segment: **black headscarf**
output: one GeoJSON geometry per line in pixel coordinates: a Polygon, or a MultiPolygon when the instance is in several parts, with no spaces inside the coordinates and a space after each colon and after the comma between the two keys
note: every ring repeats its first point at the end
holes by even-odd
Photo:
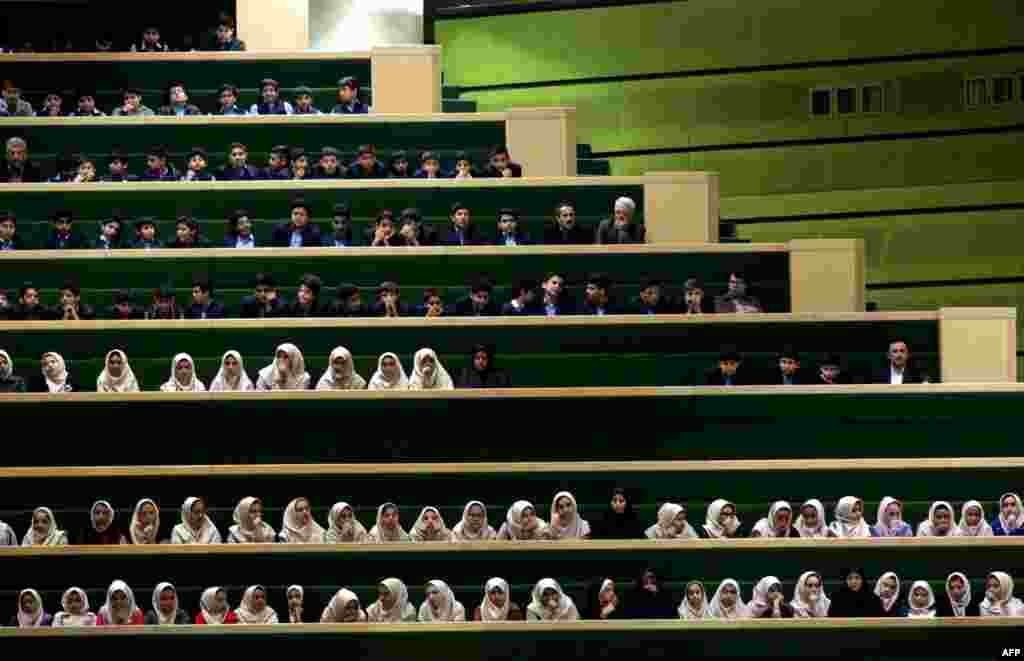
{"type": "Polygon", "coordinates": [[[871,589],[863,568],[848,568],[841,571],[841,584],[838,590],[832,595],[829,610],[829,617],[880,617],[884,615],[881,600],[871,589]],[[861,589],[855,592],[848,587],[846,580],[852,574],[858,574],[863,578],[861,589]]]}
{"type": "Polygon", "coordinates": [[[607,509],[601,518],[591,523],[592,532],[591,539],[640,539],[644,537],[644,527],[633,508],[633,504],[631,499],[623,488],[617,487],[612,491],[612,499],[617,495],[624,496],[626,503],[625,510],[620,515],[611,506],[610,501],[607,509]]]}
{"type": "Polygon", "coordinates": [[[678,615],[675,610],[675,605],[672,594],[668,590],[657,578],[655,570],[647,567],[640,575],[626,599],[627,614],[630,619],[677,619],[678,615]],[[655,593],[643,587],[644,579],[648,574],[653,575],[658,588],[655,593]]]}
{"type": "Polygon", "coordinates": [[[504,371],[496,367],[496,351],[494,346],[483,344],[477,344],[472,347],[469,357],[469,365],[463,369],[459,376],[458,387],[463,388],[483,388],[506,387],[510,385],[508,376],[504,371]],[[488,357],[487,367],[483,370],[477,370],[474,360],[478,352],[486,353],[488,357]]]}

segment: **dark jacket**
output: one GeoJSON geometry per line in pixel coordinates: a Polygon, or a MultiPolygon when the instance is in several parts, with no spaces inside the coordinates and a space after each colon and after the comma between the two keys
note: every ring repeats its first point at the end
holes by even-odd
{"type": "MultiPolygon", "coordinates": [[[[95,309],[91,306],[80,302],[78,310],[78,316],[80,320],[91,320],[96,319],[95,309]]],[[[54,305],[51,311],[51,318],[57,320],[63,319],[63,307],[59,304],[54,305]]]]}
{"type": "Polygon", "coordinates": [[[321,317],[325,316],[325,309],[318,300],[314,300],[310,305],[303,305],[296,299],[285,306],[281,312],[281,316],[295,318],[321,317]]]}
{"type": "MultiPolygon", "coordinates": [[[[806,385],[812,383],[807,374],[808,370],[800,369],[792,377],[792,385],[806,385]]],[[[784,385],[785,383],[781,370],[777,369],[777,368],[770,373],[770,378],[766,380],[766,383],[770,385],[784,385]]]]}
{"type": "MultiPolygon", "coordinates": [[[[723,386],[727,385],[719,367],[714,367],[709,369],[705,373],[705,385],[714,386],[723,386]]],[[[750,385],[751,382],[747,375],[747,371],[741,365],[737,370],[736,374],[732,378],[731,385],[750,385]]]]}
{"type": "Polygon", "coordinates": [[[286,167],[275,169],[268,166],[260,171],[260,178],[268,180],[291,180],[292,174],[290,167],[286,167]]]}
{"type": "Polygon", "coordinates": [[[184,315],[186,319],[221,319],[227,316],[225,308],[221,303],[211,298],[208,304],[204,306],[194,303],[186,310],[184,315]]]}
{"type": "Polygon", "coordinates": [[[511,387],[511,382],[506,371],[498,368],[491,368],[483,372],[481,372],[472,367],[466,367],[461,370],[456,383],[456,387],[461,388],[506,388],[511,387]]]}
{"type": "Polygon", "coordinates": [[[560,225],[550,224],[545,228],[544,237],[544,243],[548,245],[589,245],[594,243],[594,236],[578,224],[574,225],[568,232],[563,231],[560,225]]]}
{"type": "MultiPolygon", "coordinates": [[[[398,312],[400,317],[413,316],[416,312],[416,307],[398,302],[398,312]]],[[[385,317],[385,305],[381,302],[375,302],[370,307],[370,316],[379,317],[385,317]]]]}
{"type": "MultiPolygon", "coordinates": [[[[274,247],[290,247],[290,243],[293,230],[293,225],[289,222],[276,225],[273,229],[271,244],[274,247]]],[[[322,240],[319,226],[312,222],[308,222],[302,230],[302,247],[318,247],[322,245],[322,240]]]]}
{"type": "MultiPolygon", "coordinates": [[[[223,246],[227,248],[236,248],[238,236],[234,232],[230,232],[225,235],[223,246]]],[[[262,247],[262,242],[255,236],[255,232],[251,232],[250,237],[253,241],[255,247],[262,247]]]]}
{"type": "MultiPolygon", "coordinates": [[[[577,314],[581,315],[598,316],[598,309],[586,301],[577,309],[577,314]]],[[[604,308],[604,315],[611,315],[624,314],[623,308],[612,301],[609,301],[604,308]]]]}
{"type": "Polygon", "coordinates": [[[663,584],[659,584],[658,592],[653,593],[637,584],[625,597],[625,608],[626,616],[630,619],[678,619],[675,602],[672,595],[663,584]]]}
{"type": "MultiPolygon", "coordinates": [[[[157,115],[164,116],[176,116],[175,108],[171,105],[161,105],[157,111],[157,115]]],[[[197,106],[191,104],[186,104],[184,108],[184,113],[186,116],[199,115],[203,114],[197,106]]]]}
{"type": "Polygon", "coordinates": [[[133,175],[128,174],[124,175],[107,175],[102,177],[101,180],[103,182],[114,182],[118,183],[131,182],[135,182],[139,181],[139,177],[133,175]]]}
{"type": "Polygon", "coordinates": [[[47,249],[83,249],[88,247],[88,240],[82,235],[73,229],[66,239],[59,237],[56,231],[51,230],[49,234],[44,247],[47,249]]]}
{"type": "Polygon", "coordinates": [[[218,42],[215,38],[214,42],[208,50],[219,51],[246,51],[246,46],[244,41],[238,39],[234,39],[224,42],[218,42]]]}
{"type": "MultiPolygon", "coordinates": [[[[41,627],[52,627],[53,615],[49,613],[45,613],[39,625],[41,627]]],[[[7,626],[11,628],[15,628],[19,627],[18,617],[16,613],[10,620],[7,626]]]]}
{"type": "Polygon", "coordinates": [[[140,239],[136,239],[131,243],[131,247],[135,249],[161,249],[165,247],[163,242],[158,239],[156,239],[151,242],[147,242],[140,239]]]}
{"type": "MultiPolygon", "coordinates": [[[[412,176],[412,178],[423,179],[429,179],[428,175],[426,171],[422,169],[417,169],[415,173],[412,176]]],[[[435,179],[448,179],[452,178],[452,174],[444,170],[439,170],[436,174],[435,179]]]]}
{"type": "Polygon", "coordinates": [[[533,302],[522,308],[514,307],[510,301],[502,305],[501,310],[502,316],[531,316],[542,315],[543,311],[538,308],[535,299],[533,302]]]}
{"type": "Polygon", "coordinates": [[[176,172],[172,165],[168,165],[165,172],[161,173],[157,173],[147,169],[141,177],[141,181],[177,181],[178,177],[176,172]]]}
{"type": "MultiPolygon", "coordinates": [[[[27,380],[26,384],[28,392],[37,393],[45,393],[50,392],[44,376],[40,370],[36,370],[37,374],[27,380]]],[[[67,375],[64,387],[65,392],[87,391],[88,389],[81,386],[78,381],[75,374],[70,367],[66,367],[67,371],[67,375]]]]}
{"type": "MultiPolygon", "coordinates": [[[[522,232],[517,232],[514,236],[517,246],[533,245],[533,242],[527,234],[522,232]]],[[[500,231],[493,241],[493,245],[503,246],[506,245],[505,240],[505,236],[500,231]]]]}
{"type": "MultiPolygon", "coordinates": [[[[321,245],[324,247],[331,247],[329,248],[340,247],[335,245],[336,235],[334,231],[331,231],[330,233],[322,235],[321,245]]],[[[346,232],[341,240],[345,243],[344,247],[351,247],[356,245],[352,232],[346,232]]]]}
{"type": "MultiPolygon", "coordinates": [[[[193,623],[190,619],[185,611],[179,608],[176,612],[173,624],[178,625],[184,625],[193,623]]],[[[144,624],[149,625],[156,625],[160,624],[159,616],[155,611],[151,610],[146,612],[144,619],[144,624]]]]}
{"type": "Polygon", "coordinates": [[[126,315],[122,316],[117,307],[112,305],[103,309],[103,318],[110,320],[139,319],[145,319],[145,311],[142,307],[135,305],[131,305],[128,309],[126,315]]]}
{"type": "Polygon", "coordinates": [[[336,104],[331,111],[331,114],[368,114],[369,109],[367,105],[358,99],[354,99],[351,105],[336,104]]]}
{"type": "Polygon", "coordinates": [[[727,293],[714,298],[714,312],[725,314],[736,312],[736,304],[738,303],[749,307],[753,307],[760,311],[764,310],[763,306],[758,298],[750,295],[736,296],[727,293]]]}
{"type": "MultiPolygon", "coordinates": [[[[555,316],[567,316],[577,314],[577,309],[573,301],[563,293],[559,301],[555,306],[555,316]]],[[[532,314],[547,316],[547,309],[542,296],[536,299],[533,307],[537,311],[532,314]]]]}
{"type": "Polygon", "coordinates": [[[312,174],[311,178],[316,179],[343,179],[347,178],[347,170],[344,166],[339,164],[334,173],[329,173],[324,170],[318,165],[312,169],[312,174]]]}
{"type": "MultiPolygon", "coordinates": [[[[480,175],[481,177],[488,178],[503,178],[503,174],[491,165],[489,163],[480,175]]],[[[523,175],[523,170],[521,165],[513,162],[509,162],[508,167],[512,172],[512,178],[521,178],[523,175]]]]}
{"type": "Polygon", "coordinates": [[[212,243],[205,237],[200,235],[191,243],[183,243],[176,238],[174,242],[167,244],[165,247],[169,249],[191,249],[208,248],[212,247],[212,243]]]}
{"type": "Polygon", "coordinates": [[[652,307],[647,306],[639,297],[633,299],[627,308],[626,313],[631,314],[647,315],[654,314],[668,314],[675,313],[679,311],[674,301],[667,296],[663,294],[659,299],[657,304],[652,307]]]}
{"type": "Polygon", "coordinates": [[[287,303],[282,297],[278,296],[271,304],[268,309],[257,300],[255,296],[247,296],[242,299],[240,303],[240,314],[241,318],[268,318],[285,316],[285,312],[287,307],[287,303]]]}
{"type": "Polygon", "coordinates": [[[119,239],[108,244],[103,236],[101,235],[94,240],[91,247],[95,249],[105,250],[110,249],[120,249],[125,247],[124,243],[119,239]]]}
{"type": "Polygon", "coordinates": [[[228,116],[241,116],[249,114],[245,109],[235,104],[230,108],[226,109],[220,106],[216,111],[212,113],[213,115],[228,116]]]}
{"type": "MultiPolygon", "coordinates": [[[[779,605],[780,619],[792,619],[794,616],[794,611],[791,605],[787,601],[783,600],[779,605]]],[[[757,619],[773,619],[774,609],[768,609],[760,615],[757,619]]]]}
{"type": "Polygon", "coordinates": [[[218,178],[223,181],[254,180],[264,179],[258,169],[250,165],[247,165],[241,168],[237,168],[226,166],[222,167],[218,172],[218,178]]]}
{"type": "Polygon", "coordinates": [[[361,304],[355,309],[350,308],[343,302],[336,299],[329,304],[326,309],[326,316],[343,318],[352,317],[367,317],[371,316],[369,308],[365,304],[361,304]]]}
{"type": "Polygon", "coordinates": [[[54,318],[52,312],[47,306],[40,304],[32,306],[27,306],[20,303],[16,303],[10,307],[8,314],[10,320],[17,321],[26,321],[49,320],[54,318]]]}
{"type": "Polygon", "coordinates": [[[27,392],[27,387],[25,379],[12,373],[11,375],[5,378],[0,377],[0,393],[22,393],[27,392]]]}
{"type": "Polygon", "coordinates": [[[472,297],[468,296],[458,300],[451,309],[452,316],[461,316],[465,317],[474,316],[498,316],[500,313],[500,309],[497,303],[494,299],[489,299],[487,303],[482,310],[478,311],[474,309],[472,297]]]}
{"type": "Polygon", "coordinates": [[[621,514],[617,513],[609,506],[601,518],[591,521],[591,539],[632,539],[636,540],[645,538],[645,527],[633,509],[631,499],[627,498],[625,511],[621,514]]]}
{"type": "Polygon", "coordinates": [[[460,233],[454,226],[450,226],[444,230],[441,238],[440,245],[449,246],[480,245],[483,243],[481,239],[476,225],[470,224],[465,232],[460,233]]]}
{"type": "Polygon", "coordinates": [[[623,232],[614,227],[614,220],[610,219],[604,219],[599,225],[595,233],[594,243],[599,244],[637,244],[644,243],[645,237],[645,226],[640,224],[630,223],[623,232]]]}
{"type": "Polygon", "coordinates": [[[356,162],[351,163],[348,167],[346,177],[350,179],[377,179],[388,178],[388,171],[386,166],[379,161],[376,161],[372,169],[368,173],[356,162]]]}
{"type": "Polygon", "coordinates": [[[194,174],[192,174],[190,179],[189,177],[190,170],[186,170],[184,174],[181,177],[181,181],[194,181],[203,182],[216,181],[216,177],[209,172],[204,170],[194,174]]]}
{"type": "Polygon", "coordinates": [[[16,233],[9,242],[0,241],[0,251],[19,250],[24,250],[25,246],[23,241],[16,233]]]}
{"type": "MultiPolygon", "coordinates": [[[[935,609],[937,617],[955,617],[953,607],[948,596],[944,589],[936,595],[935,609]]],[[[979,607],[983,598],[983,594],[973,593],[971,599],[966,609],[964,617],[976,617],[980,615],[979,607]]]]}
{"type": "MultiPolygon", "coordinates": [[[[915,384],[926,383],[927,374],[919,370],[912,365],[908,363],[904,371],[903,384],[915,384]]],[[[873,376],[872,383],[883,384],[889,384],[891,380],[891,364],[887,364],[883,367],[878,369],[873,376]]]]}
{"type": "MultiPolygon", "coordinates": [[[[31,161],[26,161],[23,168],[20,173],[20,179],[21,183],[36,183],[43,180],[40,167],[35,163],[31,161]]],[[[7,161],[0,161],[0,182],[6,183],[10,183],[14,173],[7,161]]]]}

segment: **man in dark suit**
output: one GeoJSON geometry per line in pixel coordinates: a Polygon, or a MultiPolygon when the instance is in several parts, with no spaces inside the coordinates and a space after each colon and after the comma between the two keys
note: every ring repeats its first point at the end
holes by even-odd
{"type": "Polygon", "coordinates": [[[621,314],[622,310],[610,300],[612,281],[609,276],[602,274],[591,274],[587,279],[583,304],[579,314],[600,316],[616,314],[621,314]]]}
{"type": "Polygon", "coordinates": [[[575,206],[569,202],[562,202],[556,207],[554,222],[546,227],[544,234],[544,243],[548,245],[587,245],[593,243],[593,235],[577,224],[577,216],[575,206]]]}
{"type": "Polygon", "coordinates": [[[801,368],[799,355],[792,346],[787,346],[778,354],[778,368],[769,382],[770,384],[787,385],[801,385],[805,383],[805,378],[801,368]]]}
{"type": "Polygon", "coordinates": [[[322,243],[320,229],[312,220],[313,215],[311,207],[301,198],[295,198],[291,204],[291,215],[290,222],[276,225],[273,230],[271,245],[275,247],[319,247],[322,243]]]}
{"type": "Polygon", "coordinates": [[[192,293],[193,304],[186,310],[185,319],[221,319],[227,316],[223,304],[213,299],[213,285],[206,277],[198,277],[193,280],[192,293]]]}
{"type": "Polygon", "coordinates": [[[661,281],[652,279],[645,282],[641,285],[639,296],[632,301],[629,308],[629,313],[647,315],[672,313],[676,311],[674,303],[664,290],[661,281]]]}
{"type": "Polygon", "coordinates": [[[926,373],[915,368],[911,365],[911,353],[909,347],[905,341],[898,339],[890,342],[887,355],[888,364],[875,373],[874,383],[894,384],[928,383],[929,379],[926,373]]]}
{"type": "Polygon", "coordinates": [[[255,293],[242,299],[240,317],[245,318],[263,318],[284,316],[287,302],[279,295],[275,279],[269,273],[258,273],[255,279],[254,287],[255,293]]]}
{"type": "Polygon", "coordinates": [[[726,347],[721,351],[718,366],[705,371],[705,385],[727,386],[748,385],[746,373],[742,368],[743,361],[742,357],[734,347],[726,347]]]}

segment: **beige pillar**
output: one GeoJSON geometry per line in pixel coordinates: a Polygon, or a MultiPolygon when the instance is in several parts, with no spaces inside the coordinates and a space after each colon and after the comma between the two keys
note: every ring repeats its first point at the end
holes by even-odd
{"type": "Polygon", "coordinates": [[[237,0],[236,11],[239,38],[245,41],[248,51],[306,51],[309,47],[309,0],[237,0]]]}
{"type": "Polygon", "coordinates": [[[1015,308],[966,308],[940,308],[939,342],[940,350],[941,378],[946,383],[983,382],[1017,382],[1017,337],[1015,308]]]}
{"type": "Polygon", "coordinates": [[[701,172],[655,172],[646,174],[644,178],[644,221],[647,243],[717,243],[719,239],[719,177],[717,173],[701,172]]]}
{"type": "Polygon", "coordinates": [[[524,177],[567,176],[576,176],[576,125],[575,108],[549,108],[523,109],[515,108],[506,112],[506,141],[512,160],[523,165],[524,177]]]}
{"type": "Polygon", "coordinates": [[[441,46],[417,46],[380,47],[371,49],[371,68],[372,108],[375,113],[406,114],[441,113],[441,46]]]}
{"type": "Polygon", "coordinates": [[[790,254],[791,312],[801,312],[863,312],[865,305],[865,260],[863,239],[809,239],[789,241],[788,245],[790,254]]]}

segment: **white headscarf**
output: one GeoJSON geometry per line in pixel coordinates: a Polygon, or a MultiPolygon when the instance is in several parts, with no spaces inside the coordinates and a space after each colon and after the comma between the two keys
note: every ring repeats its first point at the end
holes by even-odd
{"type": "Polygon", "coordinates": [[[550,533],[552,539],[576,539],[588,537],[591,532],[589,523],[581,517],[575,497],[569,491],[559,491],[552,500],[551,513],[550,533]],[[571,501],[575,515],[573,521],[563,526],[557,510],[557,502],[564,497],[571,501]]]}
{"type": "Polygon", "coordinates": [[[854,496],[845,496],[838,501],[835,510],[835,519],[830,525],[830,529],[836,537],[844,538],[871,537],[871,531],[862,514],[859,521],[854,524],[852,517],[853,506],[862,500],[854,496]]]}
{"type": "Polygon", "coordinates": [[[157,624],[164,625],[170,625],[175,624],[175,620],[178,612],[178,597],[177,592],[172,583],[166,582],[160,582],[153,590],[151,602],[158,621],[157,624]],[[170,615],[165,615],[160,608],[160,596],[163,591],[169,588],[174,594],[174,607],[170,615]]]}
{"type": "Polygon", "coordinates": [[[64,592],[61,599],[62,611],[58,613],[54,616],[52,626],[58,627],[96,626],[97,616],[89,610],[89,601],[85,591],[78,587],[71,587],[64,592]],[[80,596],[82,603],[81,613],[78,615],[73,615],[69,609],[69,597],[76,593],[80,596]]]}
{"type": "Polygon", "coordinates": [[[205,513],[199,532],[193,529],[188,517],[194,504],[202,501],[197,497],[189,497],[184,502],[181,509],[181,522],[175,526],[173,533],[173,543],[190,544],[218,544],[222,542],[221,535],[209,517],[205,513]]]}
{"type": "Polygon", "coordinates": [[[377,370],[372,376],[368,388],[370,390],[387,390],[391,389],[404,390],[409,389],[409,380],[404,369],[401,362],[396,354],[390,352],[386,352],[379,357],[377,370]],[[382,366],[383,360],[388,357],[392,358],[396,362],[398,373],[397,379],[393,381],[387,379],[384,374],[382,366]]]}
{"type": "Polygon", "coordinates": [[[244,368],[243,358],[239,352],[234,350],[229,350],[223,354],[219,370],[214,378],[211,382],[209,389],[211,392],[220,391],[250,391],[255,390],[255,386],[244,368]],[[231,380],[225,371],[224,364],[228,357],[232,357],[239,363],[239,375],[237,379],[231,380]]]}
{"type": "Polygon", "coordinates": [[[442,516],[438,508],[431,506],[426,506],[421,511],[410,533],[411,538],[415,542],[451,542],[451,532],[447,527],[442,516]],[[435,533],[431,533],[426,527],[425,515],[430,511],[436,513],[440,522],[440,527],[435,533]]]}
{"type": "Polygon", "coordinates": [[[289,611],[288,613],[289,623],[294,624],[299,624],[303,623],[301,618],[302,614],[292,610],[290,603],[290,598],[293,591],[298,593],[301,607],[304,608],[304,590],[303,586],[296,584],[292,584],[286,588],[285,593],[286,602],[289,604],[289,611]]]}
{"type": "Polygon", "coordinates": [[[393,532],[382,526],[381,522],[383,513],[385,508],[392,507],[397,510],[397,505],[393,503],[389,502],[383,504],[378,507],[375,524],[369,534],[368,542],[373,543],[408,542],[412,541],[410,535],[398,524],[393,532]]]}
{"type": "Polygon", "coordinates": [[[109,352],[106,356],[103,370],[97,379],[97,392],[114,392],[118,393],[131,392],[139,392],[140,389],[136,378],[132,370],[129,365],[127,357],[125,353],[118,349],[109,352]],[[111,357],[116,354],[122,359],[123,366],[120,377],[113,377],[109,371],[109,365],[111,357]]]}
{"type": "Polygon", "coordinates": [[[292,499],[286,509],[283,516],[282,528],[287,534],[287,541],[291,543],[318,544],[323,542],[325,531],[315,520],[312,515],[312,509],[310,501],[305,497],[292,499]],[[309,519],[308,523],[302,520],[297,511],[298,502],[305,500],[309,509],[309,519]]]}
{"type": "Polygon", "coordinates": [[[773,610],[773,604],[768,601],[768,593],[772,586],[778,585],[781,591],[782,583],[776,576],[766,576],[759,580],[754,588],[751,601],[746,603],[752,618],[760,618],[764,613],[773,610]]]}
{"type": "Polygon", "coordinates": [[[700,581],[690,581],[684,590],[683,599],[678,608],[678,612],[681,619],[686,620],[701,620],[710,618],[709,605],[705,589],[703,585],[700,581]],[[701,605],[695,611],[689,601],[688,596],[690,586],[696,584],[701,588],[701,605]]]}
{"type": "Polygon", "coordinates": [[[749,609],[743,601],[739,584],[735,579],[727,578],[720,583],[708,607],[708,617],[716,619],[741,619],[750,617],[749,609]],[[735,589],[737,593],[735,605],[727,610],[721,603],[721,595],[723,588],[728,585],[732,585],[735,589]]]}
{"type": "Polygon", "coordinates": [[[240,624],[277,624],[279,621],[276,611],[268,605],[258,612],[253,609],[255,592],[259,589],[266,594],[265,588],[261,585],[252,585],[247,588],[240,604],[236,610],[236,614],[240,624]]]}
{"type": "Polygon", "coordinates": [[[463,542],[493,540],[497,537],[497,533],[493,527],[488,524],[487,513],[487,507],[480,501],[469,501],[464,508],[462,518],[455,526],[452,531],[452,541],[459,542],[463,542]],[[484,518],[481,528],[478,532],[474,533],[470,531],[468,524],[468,517],[470,509],[474,506],[478,506],[483,510],[484,518]]]}
{"type": "Polygon", "coordinates": [[[275,530],[261,518],[258,525],[252,520],[250,513],[251,506],[260,500],[255,497],[246,497],[239,502],[233,513],[233,520],[235,525],[231,527],[231,532],[246,543],[269,543],[274,541],[275,530]]]}
{"type": "Polygon", "coordinates": [[[453,622],[466,621],[464,606],[454,598],[451,588],[442,580],[430,580],[427,585],[427,591],[431,588],[437,589],[443,597],[443,603],[439,611],[435,614],[428,595],[418,610],[418,618],[420,622],[453,622]]]}
{"type": "Polygon", "coordinates": [[[548,526],[546,522],[538,516],[535,517],[536,521],[536,527],[531,531],[524,531],[523,526],[522,516],[526,507],[537,511],[529,501],[521,500],[515,502],[509,509],[507,513],[505,525],[503,527],[509,538],[514,540],[533,539],[546,539],[548,536],[548,526]]]}
{"type": "Polygon", "coordinates": [[[934,521],[937,510],[941,507],[945,507],[948,511],[950,520],[948,532],[942,536],[952,537],[961,536],[961,533],[955,521],[955,511],[950,503],[946,501],[936,501],[930,506],[927,520],[921,522],[918,527],[917,536],[922,537],[929,537],[940,536],[936,534],[936,527],[934,521]]]}
{"type": "Polygon", "coordinates": [[[135,506],[129,532],[133,544],[140,544],[159,543],[157,537],[159,533],[160,521],[160,510],[158,505],[152,499],[146,498],[142,498],[135,506]],[[151,504],[154,508],[156,512],[156,516],[151,528],[144,527],[140,519],[143,507],[147,504],[151,504]]]}
{"type": "Polygon", "coordinates": [[[828,536],[828,525],[825,519],[825,511],[823,505],[819,499],[809,499],[801,505],[801,513],[796,519],[795,526],[801,537],[810,538],[823,538],[828,536]],[[802,510],[809,505],[817,511],[817,522],[815,526],[809,527],[804,521],[802,510]]]}
{"type": "Polygon", "coordinates": [[[305,369],[304,358],[298,347],[290,343],[285,343],[278,346],[275,351],[272,363],[259,371],[259,381],[272,390],[302,390],[308,388],[309,376],[305,369]],[[283,372],[278,368],[277,352],[285,352],[289,357],[289,365],[287,371],[283,372]]]}
{"type": "Polygon", "coordinates": [[[792,509],[788,501],[774,501],[769,509],[768,516],[759,520],[755,525],[752,531],[765,538],[788,537],[791,529],[793,520],[792,515],[792,509]],[[781,510],[787,510],[791,513],[790,524],[782,534],[778,533],[775,523],[776,517],[781,510]]]}
{"type": "Polygon", "coordinates": [[[67,383],[68,374],[66,368],[66,364],[62,356],[54,352],[47,352],[42,355],[44,359],[49,356],[55,358],[57,365],[49,374],[44,368],[42,371],[49,393],[53,393],[65,392],[70,389],[67,383]]]}
{"type": "Polygon", "coordinates": [[[40,535],[35,532],[34,526],[30,526],[23,538],[22,547],[35,546],[53,546],[62,545],[67,543],[66,533],[58,528],[54,515],[51,509],[47,507],[37,507],[33,512],[33,520],[36,514],[41,512],[45,514],[48,520],[48,527],[45,535],[40,535]]]}
{"type": "Polygon", "coordinates": [[[367,620],[367,615],[360,606],[358,598],[356,594],[346,588],[342,588],[332,597],[322,613],[320,623],[342,623],[347,621],[342,619],[346,611],[347,606],[354,601],[357,607],[357,611],[356,622],[363,622],[367,620]]]}
{"type": "Polygon", "coordinates": [[[453,381],[441,363],[434,350],[427,348],[422,348],[414,354],[414,371],[409,386],[409,390],[450,390],[454,389],[453,381]],[[423,370],[423,361],[428,357],[433,358],[434,368],[428,375],[423,370]]]}
{"type": "Polygon", "coordinates": [[[894,504],[899,505],[902,513],[902,503],[897,499],[886,495],[881,501],[878,508],[876,520],[875,531],[880,537],[886,537],[897,536],[898,532],[906,525],[902,520],[892,521],[886,511],[889,505],[894,504]]]}
{"type": "Polygon", "coordinates": [[[526,609],[538,619],[548,621],[571,621],[579,619],[578,612],[572,599],[565,594],[558,582],[551,578],[544,578],[537,583],[532,592],[532,600],[526,609]],[[558,603],[552,611],[543,603],[543,592],[548,589],[554,589],[557,593],[558,603]]]}
{"type": "Polygon", "coordinates": [[[170,379],[161,386],[161,390],[165,392],[205,392],[206,388],[196,374],[194,359],[187,353],[179,353],[172,359],[170,379]],[[192,380],[188,383],[182,383],[178,381],[176,373],[176,366],[180,360],[186,360],[190,365],[192,369],[192,380]]]}
{"type": "Polygon", "coordinates": [[[340,346],[332,350],[329,359],[327,368],[316,385],[316,390],[358,390],[366,388],[366,381],[354,371],[353,359],[349,350],[340,346]],[[333,364],[337,357],[345,358],[345,367],[342,373],[338,373],[333,364]]]}
{"type": "Polygon", "coordinates": [[[794,593],[794,597],[790,603],[794,611],[794,617],[809,618],[820,618],[827,617],[831,601],[827,596],[821,575],[813,571],[807,571],[802,574],[798,580],[794,593]],[[818,600],[813,604],[808,601],[808,590],[805,582],[812,576],[816,576],[820,584],[818,600]]]}
{"type": "Polygon", "coordinates": [[[990,572],[986,579],[986,595],[980,605],[980,615],[987,617],[996,617],[1019,616],[1024,615],[1024,605],[1021,600],[1013,596],[1014,581],[1007,573],[1000,571],[990,572]],[[987,589],[987,578],[996,578],[999,584],[998,593],[992,593],[987,589]]]}
{"type": "Polygon", "coordinates": [[[202,594],[200,602],[201,613],[206,624],[211,625],[223,624],[227,614],[230,610],[230,605],[225,602],[225,611],[216,614],[211,611],[211,607],[216,596],[223,588],[219,586],[215,586],[206,589],[202,594]]]}
{"type": "Polygon", "coordinates": [[[908,617],[915,618],[932,618],[936,616],[935,605],[935,598],[934,593],[930,585],[927,581],[919,580],[913,583],[908,593],[907,603],[908,605],[908,617]],[[915,589],[921,587],[927,591],[928,599],[927,605],[923,608],[918,608],[913,605],[913,593],[915,589]]]}
{"type": "Polygon", "coordinates": [[[1024,528],[1024,505],[1019,495],[1015,493],[1009,492],[1004,494],[999,498],[998,505],[999,511],[998,518],[1006,535],[1010,534],[1014,530],[1020,528],[1024,528]],[[1012,523],[1007,520],[1002,512],[1002,505],[1004,500],[1009,497],[1016,501],[1018,510],[1017,519],[1012,523]]]}
{"type": "Polygon", "coordinates": [[[486,622],[491,621],[507,621],[511,603],[511,597],[508,582],[499,577],[495,577],[488,580],[485,585],[483,599],[479,608],[482,621],[486,622]],[[490,600],[489,595],[494,588],[499,588],[505,594],[506,598],[504,604],[501,608],[496,607],[490,600]]]}
{"type": "Polygon", "coordinates": [[[709,538],[726,538],[727,534],[733,534],[739,527],[741,523],[737,515],[734,517],[735,527],[732,531],[728,531],[720,524],[719,519],[722,509],[728,506],[732,506],[735,513],[735,505],[731,502],[724,499],[717,499],[712,502],[707,511],[706,517],[706,521],[703,527],[709,538]]]}
{"type": "Polygon", "coordinates": [[[0,379],[5,379],[9,377],[13,372],[13,362],[9,354],[5,350],[0,349],[0,355],[6,359],[6,366],[1,368],[0,369],[0,379]]]}
{"type": "Polygon", "coordinates": [[[673,539],[695,539],[699,537],[691,524],[687,521],[683,530],[676,532],[674,525],[675,519],[681,513],[685,512],[686,508],[680,504],[667,502],[660,507],[657,514],[657,522],[645,531],[645,536],[650,539],[664,540],[673,539]]]}
{"type": "Polygon", "coordinates": [[[35,590],[30,588],[21,590],[18,595],[18,606],[17,617],[18,627],[26,628],[43,626],[43,621],[46,615],[40,594],[35,590]],[[22,607],[22,598],[26,593],[31,594],[34,598],[36,606],[35,610],[31,612],[25,612],[22,607]]]}
{"type": "Polygon", "coordinates": [[[946,595],[949,600],[954,612],[954,616],[962,617],[966,615],[966,609],[970,604],[972,595],[970,583],[965,574],[958,572],[952,572],[947,578],[945,584],[946,595]],[[953,578],[959,578],[963,583],[965,587],[963,594],[959,600],[954,600],[949,588],[950,583],[953,578]]]}
{"type": "Polygon", "coordinates": [[[329,514],[329,527],[324,536],[325,543],[361,543],[366,541],[368,534],[365,528],[355,517],[354,512],[354,508],[346,502],[338,502],[333,505],[329,514]],[[346,508],[350,510],[353,514],[351,526],[348,530],[344,530],[338,526],[337,520],[341,512],[346,508]]]}
{"type": "Polygon", "coordinates": [[[387,578],[380,582],[391,594],[397,597],[394,605],[391,609],[386,608],[380,599],[373,603],[367,612],[368,619],[377,622],[402,622],[406,617],[406,611],[411,609],[408,600],[408,591],[406,585],[398,578],[387,578]]]}
{"type": "Polygon", "coordinates": [[[874,590],[874,594],[879,597],[882,603],[883,609],[886,613],[890,612],[893,607],[898,600],[900,595],[900,588],[901,584],[898,575],[890,571],[882,574],[876,581],[874,590]],[[890,577],[896,581],[896,587],[891,597],[887,598],[882,596],[882,582],[890,577]]]}
{"type": "Polygon", "coordinates": [[[990,537],[994,535],[992,527],[985,519],[984,509],[981,503],[976,500],[969,500],[962,505],[959,526],[960,531],[963,536],[976,537],[990,537]],[[979,512],[979,523],[974,526],[970,526],[967,522],[967,516],[968,510],[973,507],[977,508],[979,512]]]}
{"type": "Polygon", "coordinates": [[[133,591],[123,580],[114,580],[108,588],[106,601],[99,611],[99,615],[103,618],[105,623],[110,625],[129,624],[138,611],[133,591]],[[127,598],[127,606],[122,618],[117,616],[122,614],[120,613],[115,614],[112,604],[112,597],[115,592],[121,592],[125,594],[127,598]]]}

